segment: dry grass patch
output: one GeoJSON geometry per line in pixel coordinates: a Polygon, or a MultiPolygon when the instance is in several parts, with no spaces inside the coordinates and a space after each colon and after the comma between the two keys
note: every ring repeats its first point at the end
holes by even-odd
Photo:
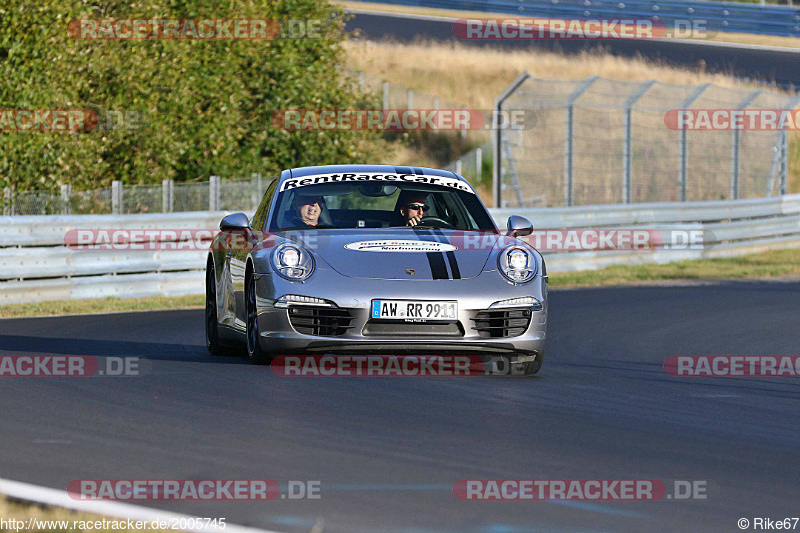
{"type": "Polygon", "coordinates": [[[614,266],[599,270],[549,273],[550,285],[554,288],[630,285],[662,281],[706,280],[761,279],[776,279],[787,278],[800,280],[800,247],[732,258],[701,260],[689,260],[659,265],[653,264],[629,266],[614,266]]]}
{"type": "Polygon", "coordinates": [[[205,302],[204,295],[188,295],[172,297],[162,296],[142,298],[102,298],[94,299],[47,301],[43,302],[0,305],[0,318],[9,318],[33,316],[47,316],[71,314],[92,314],[114,312],[149,311],[154,310],[193,309],[203,308],[205,302]]]}
{"type": "MultiPolygon", "coordinates": [[[[661,82],[681,84],[697,84],[709,82],[724,87],[740,89],[765,88],[763,84],[743,81],[721,74],[711,74],[699,67],[693,70],[668,66],[640,58],[623,58],[600,52],[588,52],[568,56],[551,52],[535,50],[528,51],[468,46],[458,43],[421,42],[405,43],[349,40],[345,45],[348,67],[408,88],[478,109],[491,109],[495,99],[522,71],[528,71],[534,77],[546,79],[580,79],[595,75],[621,80],[640,81],[655,79],[661,82]]],[[[770,85],[771,90],[780,90],[770,85]]]]}

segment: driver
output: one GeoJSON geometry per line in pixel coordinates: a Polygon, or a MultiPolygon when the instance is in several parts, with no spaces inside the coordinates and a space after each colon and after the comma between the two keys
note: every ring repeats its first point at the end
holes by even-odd
{"type": "Polygon", "coordinates": [[[295,194],[292,200],[292,212],[289,218],[289,225],[293,227],[296,226],[309,226],[313,227],[318,225],[320,215],[322,210],[321,206],[323,201],[322,197],[317,195],[311,196],[303,196],[295,194]]]}
{"type": "Polygon", "coordinates": [[[424,216],[429,207],[426,203],[427,198],[427,194],[421,192],[411,191],[407,194],[402,196],[398,202],[399,208],[399,212],[406,226],[416,226],[424,216]]]}

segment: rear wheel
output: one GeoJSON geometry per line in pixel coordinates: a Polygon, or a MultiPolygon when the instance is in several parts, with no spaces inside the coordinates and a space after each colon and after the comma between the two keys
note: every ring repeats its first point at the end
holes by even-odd
{"type": "Polygon", "coordinates": [[[251,274],[246,277],[246,327],[247,347],[248,357],[251,363],[261,365],[269,363],[271,358],[269,354],[262,349],[260,343],[260,336],[258,328],[258,324],[256,302],[255,277],[251,274]]]}
{"type": "Polygon", "coordinates": [[[219,340],[219,334],[217,314],[216,285],[215,274],[213,260],[209,259],[206,271],[206,291],[205,314],[205,322],[206,342],[208,351],[214,355],[223,355],[225,351],[219,340]]]}

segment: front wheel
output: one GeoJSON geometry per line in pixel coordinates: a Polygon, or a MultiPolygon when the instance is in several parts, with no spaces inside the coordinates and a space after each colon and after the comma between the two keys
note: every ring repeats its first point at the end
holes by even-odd
{"type": "Polygon", "coordinates": [[[246,330],[248,358],[252,364],[263,365],[269,363],[271,358],[268,353],[261,348],[260,341],[260,336],[258,328],[256,301],[255,278],[252,274],[247,278],[246,303],[246,330]]]}
{"type": "Polygon", "coordinates": [[[205,323],[206,343],[208,351],[214,355],[222,355],[226,352],[220,342],[219,335],[217,312],[216,287],[215,274],[213,260],[209,259],[206,271],[206,290],[205,313],[205,323]]]}
{"type": "Polygon", "coordinates": [[[536,360],[522,363],[512,363],[511,368],[511,375],[516,376],[527,376],[532,375],[538,373],[541,368],[541,362],[538,356],[536,360]]]}

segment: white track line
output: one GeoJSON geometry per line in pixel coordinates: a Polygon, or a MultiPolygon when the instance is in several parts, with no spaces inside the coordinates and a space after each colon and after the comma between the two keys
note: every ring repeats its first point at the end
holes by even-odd
{"type": "MultiPolygon", "coordinates": [[[[197,518],[192,516],[164,511],[131,504],[112,501],[84,501],[71,499],[65,490],[59,490],[0,478],[0,493],[14,499],[75,510],[116,518],[146,521],[197,518]]],[[[226,524],[225,533],[279,533],[279,532],[242,526],[234,524],[226,524]]],[[[182,530],[194,532],[224,531],[218,528],[197,528],[182,530]]]]}

